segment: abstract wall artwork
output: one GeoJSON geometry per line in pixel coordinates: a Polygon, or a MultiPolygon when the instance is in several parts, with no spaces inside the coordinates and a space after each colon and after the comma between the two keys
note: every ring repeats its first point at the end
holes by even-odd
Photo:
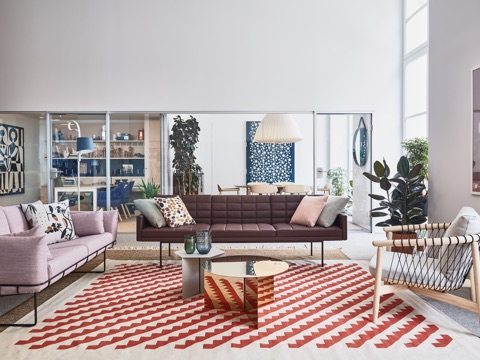
{"type": "Polygon", "coordinates": [[[472,95],[473,99],[472,103],[473,107],[472,112],[472,156],[471,193],[475,195],[480,195],[480,68],[478,68],[473,70],[472,75],[472,95]]]}
{"type": "Polygon", "coordinates": [[[261,122],[246,122],[246,138],[247,142],[246,151],[246,160],[247,167],[246,182],[265,182],[269,183],[282,182],[294,182],[295,178],[294,167],[294,143],[279,144],[261,143],[257,143],[253,142],[256,130],[261,122]]]}
{"type": "Polygon", "coordinates": [[[24,147],[24,128],[5,124],[0,124],[0,195],[8,195],[25,193],[25,180],[24,147]]]}

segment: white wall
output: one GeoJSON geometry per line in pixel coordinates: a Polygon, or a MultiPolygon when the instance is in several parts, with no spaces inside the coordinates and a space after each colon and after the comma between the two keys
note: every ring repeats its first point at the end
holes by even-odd
{"type": "Polygon", "coordinates": [[[471,80],[472,70],[480,66],[480,22],[478,18],[480,11],[480,2],[475,0],[463,0],[459,2],[444,0],[429,1],[430,38],[429,43],[429,189],[429,217],[431,221],[451,221],[462,206],[471,206],[480,212],[480,197],[470,194],[472,165],[471,160],[471,141],[472,101],[471,80]]]}
{"type": "Polygon", "coordinates": [[[21,0],[0,3],[0,42],[3,54],[1,70],[0,109],[18,111],[37,109],[81,111],[108,110],[146,111],[151,110],[292,110],[348,110],[375,109],[386,120],[398,117],[398,85],[400,70],[401,1],[367,0],[344,0],[340,2],[311,0],[289,1],[268,0],[260,2],[253,0],[241,1],[223,0],[191,1],[127,0],[50,0],[36,1],[21,0]]]}
{"type": "Polygon", "coordinates": [[[401,68],[402,0],[341,0],[269,0],[259,1],[207,0],[203,1],[119,0],[19,0],[0,2],[0,47],[2,51],[2,63],[0,69],[0,111],[129,111],[179,111],[188,113],[198,111],[266,111],[373,112],[374,134],[373,158],[397,158],[401,151],[401,68]]]}

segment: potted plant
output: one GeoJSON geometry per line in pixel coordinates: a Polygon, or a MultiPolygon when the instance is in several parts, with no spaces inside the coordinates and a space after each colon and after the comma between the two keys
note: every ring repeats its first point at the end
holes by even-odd
{"type": "Polygon", "coordinates": [[[147,180],[146,184],[143,179],[141,179],[141,183],[139,186],[142,196],[143,199],[149,199],[154,197],[159,193],[160,189],[160,185],[155,183],[152,178],[151,180],[147,180]]]}
{"type": "Polygon", "coordinates": [[[420,163],[424,164],[419,174],[424,177],[424,182],[428,182],[428,152],[429,148],[428,145],[428,141],[426,138],[416,137],[402,142],[402,146],[406,152],[406,156],[409,162],[412,166],[420,163]]]}
{"type": "Polygon", "coordinates": [[[378,207],[371,210],[370,217],[382,217],[389,216],[389,218],[376,224],[376,226],[388,226],[418,224],[424,223],[427,219],[424,213],[423,206],[425,199],[422,195],[425,191],[424,176],[420,174],[424,163],[418,163],[411,168],[408,158],[402,155],[397,164],[397,172],[394,176],[390,177],[390,169],[384,159],[383,162],[375,161],[374,166],[374,174],[364,172],[363,175],[373,182],[379,184],[381,189],[385,191],[387,195],[368,194],[371,198],[380,202],[378,207]]]}
{"type": "Polygon", "coordinates": [[[327,178],[331,181],[331,195],[339,196],[343,196],[346,192],[348,187],[347,182],[347,178],[345,170],[340,167],[336,167],[338,168],[328,170],[327,174],[327,178]]]}
{"type": "Polygon", "coordinates": [[[405,141],[401,143],[406,153],[406,156],[412,166],[416,164],[422,163],[423,166],[420,173],[424,178],[424,182],[426,189],[422,195],[425,199],[423,207],[425,215],[428,215],[428,150],[428,141],[426,138],[416,137],[405,141]]]}
{"type": "Polygon", "coordinates": [[[174,157],[172,161],[172,165],[174,169],[174,194],[197,194],[201,184],[202,168],[196,163],[196,159],[194,152],[197,146],[200,128],[196,119],[190,115],[190,119],[184,120],[178,115],[174,120],[174,124],[172,128],[172,132],[169,137],[170,145],[174,151],[174,157]]]}

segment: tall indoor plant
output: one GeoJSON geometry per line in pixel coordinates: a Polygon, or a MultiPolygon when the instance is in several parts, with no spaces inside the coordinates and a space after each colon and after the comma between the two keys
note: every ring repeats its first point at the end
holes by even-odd
{"type": "Polygon", "coordinates": [[[181,194],[194,194],[198,193],[202,173],[202,169],[196,162],[196,158],[194,154],[199,138],[200,127],[197,120],[192,115],[189,119],[183,120],[179,114],[174,120],[174,124],[172,128],[172,132],[169,137],[170,145],[174,151],[174,157],[172,161],[172,165],[174,169],[174,193],[181,194]]]}
{"type": "Polygon", "coordinates": [[[385,160],[383,162],[375,161],[374,166],[374,174],[366,172],[363,173],[368,179],[375,183],[379,184],[381,189],[385,191],[386,195],[368,194],[371,198],[380,202],[378,207],[371,210],[370,217],[382,217],[389,216],[389,218],[376,224],[376,226],[388,226],[418,224],[424,223],[426,219],[423,208],[425,198],[421,196],[425,192],[424,178],[420,173],[424,164],[419,163],[411,167],[407,157],[402,156],[397,163],[397,172],[394,176],[390,177],[390,169],[385,160]]]}
{"type": "Polygon", "coordinates": [[[406,153],[406,156],[412,166],[420,163],[424,164],[419,174],[424,177],[424,181],[427,182],[428,180],[428,150],[429,152],[428,139],[420,137],[416,137],[402,142],[402,145],[406,153]]]}
{"type": "Polygon", "coordinates": [[[416,137],[402,142],[402,145],[406,153],[406,156],[412,166],[421,163],[423,164],[420,174],[424,177],[425,192],[420,196],[424,197],[425,201],[423,207],[425,215],[428,215],[428,168],[429,170],[428,161],[428,139],[420,137],[416,137]]]}

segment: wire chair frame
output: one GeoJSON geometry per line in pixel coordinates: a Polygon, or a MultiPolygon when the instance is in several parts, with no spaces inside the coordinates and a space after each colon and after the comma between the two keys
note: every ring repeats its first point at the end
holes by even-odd
{"type": "MultiPolygon", "coordinates": [[[[373,241],[373,245],[377,247],[376,265],[374,270],[375,274],[375,290],[373,306],[373,321],[376,322],[378,315],[380,295],[406,289],[408,289],[455,305],[477,313],[480,317],[480,305],[477,301],[480,297],[480,263],[479,248],[480,234],[470,235],[445,237],[445,231],[449,228],[450,223],[440,223],[438,224],[428,224],[388,227],[383,229],[387,234],[387,240],[379,240],[373,241]],[[445,293],[463,287],[468,277],[471,281],[471,300],[464,299],[445,293]],[[393,232],[411,232],[409,239],[393,239],[393,232]]],[[[373,275],[371,262],[370,268],[373,275]]]]}

